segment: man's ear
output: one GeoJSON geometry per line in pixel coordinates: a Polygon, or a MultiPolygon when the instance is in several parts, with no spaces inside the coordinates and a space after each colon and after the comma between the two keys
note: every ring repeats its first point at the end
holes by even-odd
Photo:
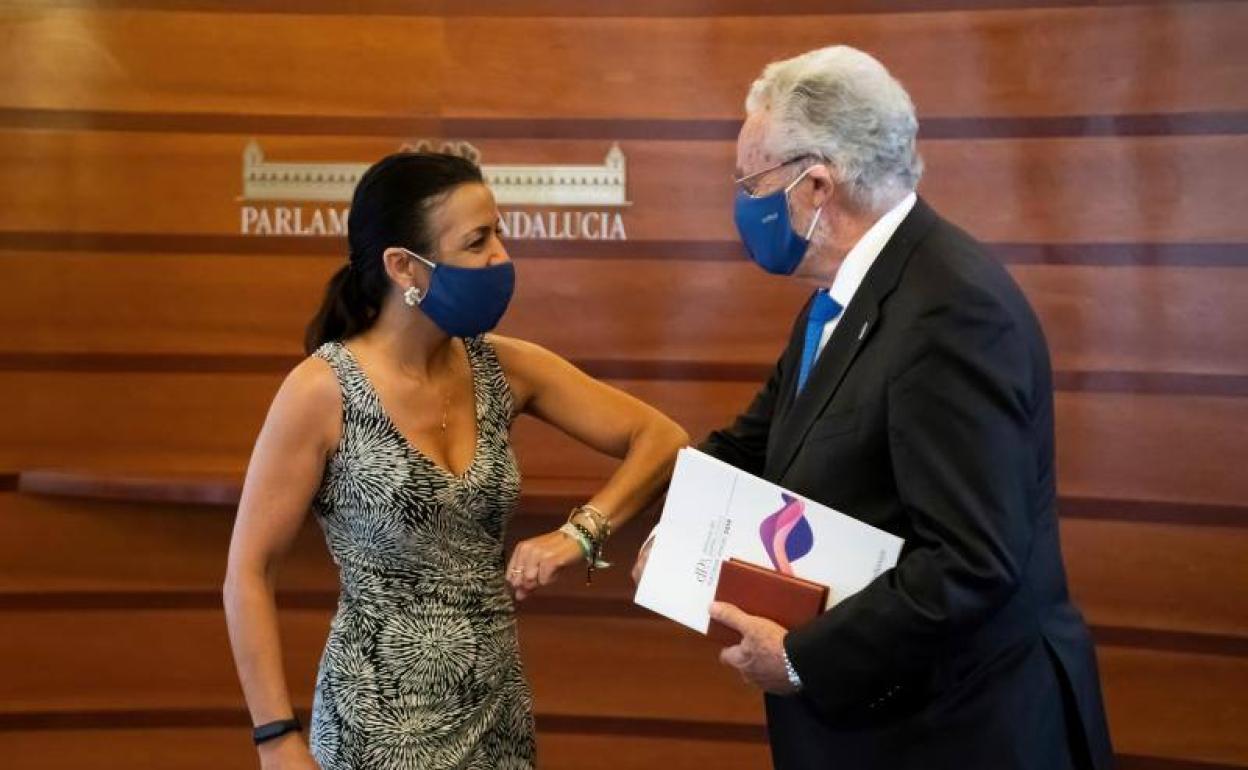
{"type": "Polygon", "coordinates": [[[812,166],[807,175],[813,182],[810,186],[810,202],[812,208],[826,207],[834,201],[837,193],[837,185],[830,169],[825,163],[812,166]]]}

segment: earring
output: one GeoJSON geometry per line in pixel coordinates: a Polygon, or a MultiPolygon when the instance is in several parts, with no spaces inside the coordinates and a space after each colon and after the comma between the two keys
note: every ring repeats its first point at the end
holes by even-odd
{"type": "Polygon", "coordinates": [[[415,307],[420,304],[425,294],[418,288],[414,286],[412,286],[405,290],[403,297],[405,304],[410,307],[415,307]]]}

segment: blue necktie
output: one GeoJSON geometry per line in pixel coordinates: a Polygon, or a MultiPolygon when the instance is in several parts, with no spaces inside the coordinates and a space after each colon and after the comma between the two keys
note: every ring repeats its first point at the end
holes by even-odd
{"type": "Polygon", "coordinates": [[[802,360],[797,383],[797,393],[801,392],[809,376],[819,352],[819,344],[826,324],[841,315],[843,307],[831,297],[827,290],[819,290],[815,295],[808,315],[802,360]]]}

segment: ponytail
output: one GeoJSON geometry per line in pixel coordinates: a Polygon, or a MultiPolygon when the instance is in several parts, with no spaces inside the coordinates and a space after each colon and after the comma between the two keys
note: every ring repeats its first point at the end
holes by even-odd
{"type": "Polygon", "coordinates": [[[305,352],[310,354],[327,342],[347,339],[369,328],[375,320],[381,303],[372,301],[361,289],[360,271],[349,263],[340,268],[331,278],[328,284],[320,307],[308,325],[305,334],[305,352]]]}

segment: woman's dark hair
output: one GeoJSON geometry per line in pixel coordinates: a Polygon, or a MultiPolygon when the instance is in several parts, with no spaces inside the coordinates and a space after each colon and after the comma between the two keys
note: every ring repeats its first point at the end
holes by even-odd
{"type": "Polygon", "coordinates": [[[433,249],[430,214],[443,196],[464,183],[483,183],[482,172],[473,162],[455,155],[407,152],[389,155],[370,167],[356,185],[347,221],[349,252],[348,262],[330,279],[322,305],[307,327],[304,349],[310,354],[325,342],[347,339],[370,328],[375,321],[391,285],[385,270],[382,255],[386,248],[400,246],[429,257],[433,249]]]}

